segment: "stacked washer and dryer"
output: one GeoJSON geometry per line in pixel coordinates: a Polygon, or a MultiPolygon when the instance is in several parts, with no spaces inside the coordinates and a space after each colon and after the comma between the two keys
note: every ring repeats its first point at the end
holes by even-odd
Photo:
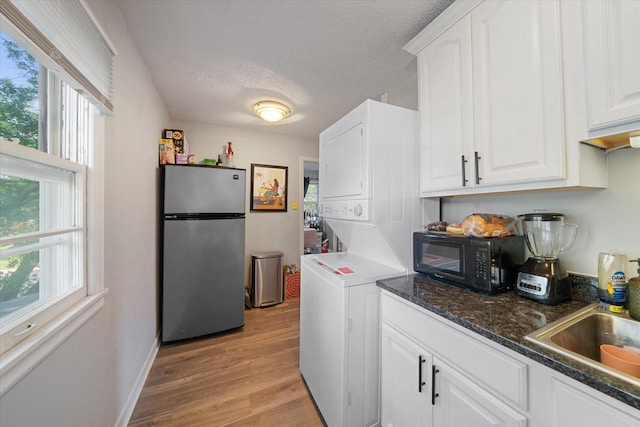
{"type": "Polygon", "coordinates": [[[304,255],[301,260],[300,331],[300,372],[327,426],[376,426],[380,421],[379,398],[380,393],[379,358],[379,290],[376,280],[412,273],[412,232],[421,230],[422,224],[439,220],[439,200],[419,199],[418,159],[419,155],[419,118],[415,111],[371,100],[367,100],[319,135],[319,212],[346,248],[345,252],[304,255]]]}

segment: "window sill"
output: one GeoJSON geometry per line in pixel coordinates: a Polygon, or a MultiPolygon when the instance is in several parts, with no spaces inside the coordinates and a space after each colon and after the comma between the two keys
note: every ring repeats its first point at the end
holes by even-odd
{"type": "Polygon", "coordinates": [[[75,332],[97,313],[104,306],[104,297],[109,289],[103,289],[97,293],[88,296],[69,310],[56,318],[33,335],[0,357],[0,376],[2,380],[0,384],[0,398],[75,332]]]}

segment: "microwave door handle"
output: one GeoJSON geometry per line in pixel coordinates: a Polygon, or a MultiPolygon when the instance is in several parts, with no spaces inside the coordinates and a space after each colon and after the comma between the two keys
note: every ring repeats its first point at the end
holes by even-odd
{"type": "Polygon", "coordinates": [[[498,248],[496,263],[498,281],[499,285],[503,285],[505,280],[503,276],[502,259],[502,248],[498,248]]]}

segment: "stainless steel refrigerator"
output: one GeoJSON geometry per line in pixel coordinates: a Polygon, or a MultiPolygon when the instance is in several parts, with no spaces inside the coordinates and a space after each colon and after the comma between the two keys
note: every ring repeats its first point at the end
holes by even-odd
{"type": "Polygon", "coordinates": [[[244,169],[223,168],[194,165],[164,165],[162,169],[162,274],[161,293],[162,343],[201,336],[243,326],[244,322],[245,206],[246,173],[244,169]]]}

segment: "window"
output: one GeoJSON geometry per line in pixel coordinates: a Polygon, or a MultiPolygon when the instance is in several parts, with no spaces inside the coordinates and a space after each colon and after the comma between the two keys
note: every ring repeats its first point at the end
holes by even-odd
{"type": "Polygon", "coordinates": [[[315,227],[319,226],[319,220],[317,208],[318,196],[318,179],[311,179],[307,188],[306,192],[304,196],[304,219],[305,227],[315,227]]]}
{"type": "Polygon", "coordinates": [[[111,94],[111,70],[114,51],[93,19],[83,0],[40,2],[25,0],[1,0],[0,5],[0,378],[0,397],[96,313],[104,305],[103,260],[103,216],[101,200],[103,196],[104,116],[112,111],[111,94]]]}
{"type": "Polygon", "coordinates": [[[0,32],[0,115],[1,119],[0,136],[3,140],[0,153],[0,354],[5,352],[33,333],[32,329],[47,322],[64,310],[87,295],[85,275],[86,253],[85,199],[87,154],[91,135],[91,104],[52,73],[6,34],[0,32]]]}

